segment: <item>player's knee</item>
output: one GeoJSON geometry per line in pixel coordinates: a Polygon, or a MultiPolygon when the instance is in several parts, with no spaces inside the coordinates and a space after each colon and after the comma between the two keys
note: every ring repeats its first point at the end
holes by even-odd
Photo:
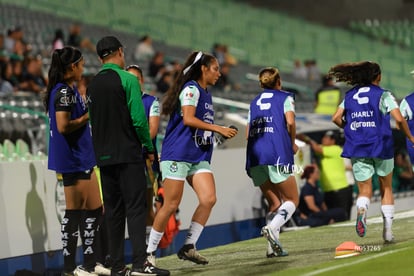
{"type": "Polygon", "coordinates": [[[200,205],[205,206],[209,208],[212,208],[215,204],[217,200],[216,196],[214,195],[210,195],[212,196],[203,197],[200,201],[200,205]]]}

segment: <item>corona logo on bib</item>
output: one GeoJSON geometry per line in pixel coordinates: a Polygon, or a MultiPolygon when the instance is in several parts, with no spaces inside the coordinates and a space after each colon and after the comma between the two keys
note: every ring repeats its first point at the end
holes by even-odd
{"type": "Polygon", "coordinates": [[[350,129],[354,131],[355,131],[359,128],[375,128],[376,126],[376,125],[375,121],[363,122],[359,122],[353,121],[350,125],[350,129]]]}

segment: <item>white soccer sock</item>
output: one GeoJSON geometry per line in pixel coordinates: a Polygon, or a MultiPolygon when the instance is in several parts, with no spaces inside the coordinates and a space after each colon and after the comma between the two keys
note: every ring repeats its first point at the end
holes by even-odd
{"type": "Polygon", "coordinates": [[[195,245],[204,228],[205,227],[196,222],[192,221],[185,240],[184,244],[193,244],[195,245]]]}
{"type": "Polygon", "coordinates": [[[146,226],[146,245],[150,244],[149,243],[149,238],[152,227],[153,226],[146,226]]]}
{"type": "Polygon", "coordinates": [[[382,205],[381,207],[382,217],[383,215],[384,228],[387,230],[391,230],[393,221],[394,214],[395,210],[394,205],[382,205]]]}
{"type": "Polygon", "coordinates": [[[159,232],[155,230],[152,228],[150,233],[149,238],[148,244],[146,252],[149,253],[151,253],[157,250],[158,245],[164,233],[163,232],[159,232]]]}
{"type": "MultiPolygon", "coordinates": [[[[266,215],[266,225],[270,223],[273,218],[275,217],[276,213],[277,212],[268,212],[266,215]]],[[[268,244],[267,254],[269,254],[273,253],[273,250],[269,241],[268,244]]]]}
{"type": "Polygon", "coordinates": [[[274,217],[277,213],[275,212],[269,212],[267,213],[265,219],[266,217],[266,224],[269,224],[270,222],[274,217]]]}
{"type": "Polygon", "coordinates": [[[362,196],[360,197],[358,197],[356,203],[356,207],[358,211],[361,208],[365,209],[365,211],[367,211],[369,207],[370,203],[370,199],[368,197],[362,196]]]}
{"type": "Polygon", "coordinates": [[[295,204],[291,201],[285,201],[279,208],[276,214],[269,224],[268,224],[274,234],[275,234],[276,238],[279,238],[279,234],[281,226],[283,226],[291,217],[294,213],[296,209],[296,208],[295,204]]]}

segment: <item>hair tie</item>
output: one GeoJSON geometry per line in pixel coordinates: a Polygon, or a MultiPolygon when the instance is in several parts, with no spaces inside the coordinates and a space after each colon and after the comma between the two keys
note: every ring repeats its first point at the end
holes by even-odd
{"type": "Polygon", "coordinates": [[[192,64],[187,67],[183,70],[183,74],[186,75],[193,65],[200,60],[203,54],[202,51],[199,51],[196,56],[192,64]]]}

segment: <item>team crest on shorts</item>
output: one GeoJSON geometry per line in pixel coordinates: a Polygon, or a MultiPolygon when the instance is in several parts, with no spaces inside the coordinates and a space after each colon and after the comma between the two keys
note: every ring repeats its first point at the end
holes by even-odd
{"type": "Polygon", "coordinates": [[[178,171],[178,167],[176,162],[173,162],[170,166],[170,172],[173,172],[174,173],[178,171]]]}

